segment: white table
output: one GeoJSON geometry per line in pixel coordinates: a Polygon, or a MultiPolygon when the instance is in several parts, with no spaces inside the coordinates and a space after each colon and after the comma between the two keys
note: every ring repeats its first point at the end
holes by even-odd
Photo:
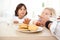
{"type": "Polygon", "coordinates": [[[58,40],[53,36],[52,35],[49,30],[44,27],[42,28],[45,29],[41,32],[37,33],[24,33],[16,31],[15,27],[18,25],[4,23],[0,23],[0,40],[58,40]]]}

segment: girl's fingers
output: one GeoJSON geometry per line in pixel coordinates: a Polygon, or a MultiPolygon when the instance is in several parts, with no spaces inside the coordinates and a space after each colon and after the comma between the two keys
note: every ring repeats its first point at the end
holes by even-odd
{"type": "Polygon", "coordinates": [[[26,18],[25,21],[30,21],[31,19],[26,18]]]}
{"type": "Polygon", "coordinates": [[[26,20],[25,18],[23,23],[29,24],[30,20],[31,19],[26,18],[26,20]]]}

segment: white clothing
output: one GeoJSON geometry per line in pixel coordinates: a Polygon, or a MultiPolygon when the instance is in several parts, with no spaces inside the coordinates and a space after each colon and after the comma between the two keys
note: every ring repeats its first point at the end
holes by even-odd
{"type": "Polygon", "coordinates": [[[50,29],[51,33],[55,36],[56,36],[57,39],[60,40],[60,21],[56,20],[58,21],[54,21],[51,26],[50,29]]]}

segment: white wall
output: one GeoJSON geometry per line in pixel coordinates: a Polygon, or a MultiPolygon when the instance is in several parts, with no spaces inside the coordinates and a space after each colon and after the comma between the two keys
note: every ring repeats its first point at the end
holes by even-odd
{"type": "Polygon", "coordinates": [[[45,7],[53,7],[56,10],[57,13],[57,15],[60,15],[60,14],[59,14],[60,12],[59,11],[60,11],[60,3],[59,3],[59,0],[0,0],[0,16],[4,16],[4,17],[7,17],[8,16],[10,17],[10,16],[13,16],[14,15],[14,12],[16,7],[19,3],[24,3],[27,6],[28,14],[32,16],[33,15],[33,16],[36,16],[36,13],[37,15],[40,15],[42,11],[45,7]],[[42,5],[43,1],[45,6],[43,8],[42,5]],[[34,14],[35,14],[35,15],[34,14]]]}

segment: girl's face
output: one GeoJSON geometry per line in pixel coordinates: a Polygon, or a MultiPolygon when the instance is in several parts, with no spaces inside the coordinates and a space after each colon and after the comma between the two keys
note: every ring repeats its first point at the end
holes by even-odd
{"type": "Polygon", "coordinates": [[[52,15],[51,11],[49,9],[45,9],[42,14],[41,16],[44,17],[51,17],[52,15]]]}
{"type": "Polygon", "coordinates": [[[23,5],[18,11],[18,16],[19,18],[23,18],[26,14],[27,11],[23,5]]]}

